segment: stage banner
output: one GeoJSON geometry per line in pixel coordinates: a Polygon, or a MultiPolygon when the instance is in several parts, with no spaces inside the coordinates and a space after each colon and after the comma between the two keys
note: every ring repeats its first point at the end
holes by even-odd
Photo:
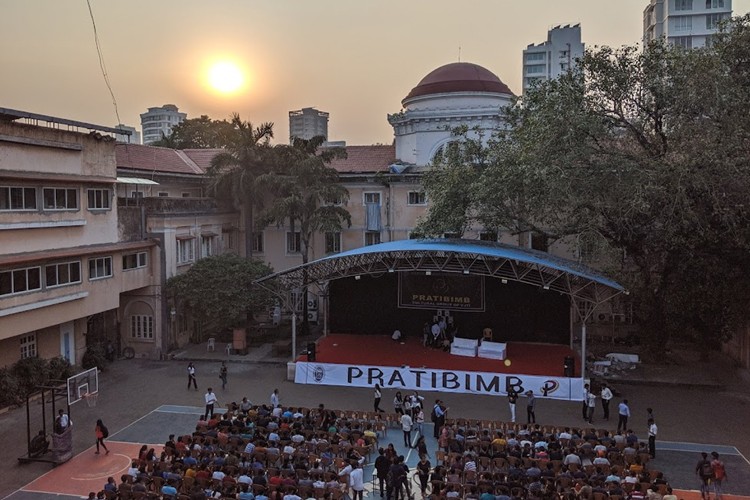
{"type": "MultiPolygon", "coordinates": [[[[507,395],[509,390],[522,394],[530,390],[538,397],[562,400],[582,401],[583,383],[581,378],[554,377],[516,374],[506,374],[403,367],[385,367],[307,362],[296,362],[295,383],[337,386],[372,387],[377,383],[384,389],[433,391],[453,393],[467,393],[503,396],[507,395]]],[[[523,399],[519,404],[523,405],[523,399]]]]}
{"type": "Polygon", "coordinates": [[[427,275],[423,273],[398,273],[399,281],[398,308],[427,309],[442,309],[478,312],[484,312],[484,277],[448,274],[437,274],[427,275]]]}

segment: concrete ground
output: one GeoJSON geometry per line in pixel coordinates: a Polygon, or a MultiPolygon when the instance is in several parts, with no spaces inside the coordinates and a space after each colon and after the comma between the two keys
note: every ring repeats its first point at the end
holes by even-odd
{"type": "MultiPolygon", "coordinates": [[[[206,387],[214,387],[221,403],[240,400],[244,395],[257,404],[268,402],[271,391],[276,387],[280,390],[282,404],[312,406],[322,403],[331,408],[370,410],[372,406],[372,390],[349,387],[305,386],[286,381],[286,358],[275,358],[263,345],[240,362],[229,362],[229,383],[223,391],[218,377],[220,360],[237,361],[236,357],[221,351],[207,354],[203,345],[190,347],[176,359],[166,361],[118,360],[100,373],[100,394],[95,409],[80,403],[72,407],[71,416],[74,426],[74,451],[79,453],[91,447],[94,441],[93,430],[96,419],[101,417],[109,427],[113,439],[126,435],[128,441],[163,442],[175,426],[189,425],[165,411],[167,418],[148,427],[138,426],[139,422],[150,423],[156,409],[167,405],[201,408],[206,387]],[[199,391],[187,390],[186,359],[195,359],[199,391]],[[143,429],[142,437],[130,435],[134,429],[143,429]]],[[[750,428],[747,424],[750,405],[750,393],[741,374],[719,355],[709,363],[689,362],[689,368],[676,368],[657,378],[644,378],[616,385],[623,396],[629,399],[632,411],[631,427],[643,438],[646,433],[646,407],[654,408],[659,430],[657,458],[650,465],[667,473],[672,484],[680,488],[695,489],[698,484],[692,472],[700,450],[710,451],[716,449],[725,456],[730,480],[724,484],[727,493],[744,494],[750,493],[750,466],[744,457],[750,456],[750,428]],[[685,371],[704,374],[693,381],[718,380],[721,384],[683,384],[685,371]]],[[[4,498],[52,469],[49,464],[39,463],[21,465],[13,460],[25,451],[26,416],[24,409],[14,409],[0,416],[0,434],[6,459],[5,474],[0,475],[0,498],[4,498]]],[[[452,417],[509,420],[509,413],[505,398],[464,394],[452,395],[443,393],[438,396],[447,402],[452,417]]],[[[582,426],[579,403],[545,400],[537,400],[537,422],[565,426],[582,426]]],[[[385,441],[398,444],[403,440],[395,428],[385,441]]],[[[394,391],[385,391],[383,401],[386,409],[394,391]]],[[[423,393],[429,403],[438,393],[423,393]]],[[[32,430],[38,427],[38,417],[32,416],[32,430]]],[[[607,427],[595,416],[595,427],[607,427]]],[[[17,493],[13,499],[24,498],[29,493],[17,493]]]]}

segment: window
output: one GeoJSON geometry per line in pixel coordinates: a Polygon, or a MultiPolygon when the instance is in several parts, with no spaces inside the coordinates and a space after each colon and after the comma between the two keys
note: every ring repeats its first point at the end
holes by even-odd
{"type": "Polygon", "coordinates": [[[131,198],[136,199],[143,199],[144,197],[144,193],[140,191],[131,191],[131,198]]]}
{"type": "Polygon", "coordinates": [[[110,203],[111,198],[109,189],[90,189],[87,191],[88,199],[88,210],[106,210],[111,208],[110,203]]]}
{"type": "Polygon", "coordinates": [[[673,24],[675,31],[688,31],[692,30],[692,16],[675,16],[673,19],[673,24]]]}
{"type": "Polygon", "coordinates": [[[44,188],[43,193],[45,210],[74,210],[78,208],[77,195],[77,189],[59,188],[44,188]]]}
{"type": "Polygon", "coordinates": [[[214,255],[214,236],[201,236],[201,257],[203,258],[208,257],[214,255]]]}
{"type": "Polygon", "coordinates": [[[286,233],[286,249],[287,253],[299,253],[301,250],[301,233],[298,231],[293,232],[295,233],[289,232],[286,233]]]}
{"type": "Polygon", "coordinates": [[[530,239],[531,247],[533,249],[543,251],[548,251],[548,239],[547,235],[541,233],[533,232],[530,239]]]}
{"type": "Polygon", "coordinates": [[[0,189],[0,211],[13,210],[35,210],[37,207],[36,192],[36,188],[22,187],[12,187],[2,186],[0,189]]]}
{"type": "Polygon", "coordinates": [[[147,265],[147,252],[137,252],[139,253],[126,254],[122,256],[122,266],[123,270],[127,270],[146,267],[147,265]]]}
{"type": "Polygon", "coordinates": [[[81,277],[80,264],[79,261],[45,265],[45,284],[47,288],[70,284],[81,283],[81,277]]]}
{"type": "Polygon", "coordinates": [[[325,232],[325,253],[336,253],[341,252],[341,232],[325,232]]]}
{"type": "Polygon", "coordinates": [[[188,192],[183,192],[182,194],[181,192],[181,197],[186,198],[188,198],[192,195],[188,192]]]}
{"type": "Polygon", "coordinates": [[[185,239],[177,239],[177,263],[182,264],[191,262],[195,260],[194,245],[194,238],[189,238],[185,239]]]}
{"type": "Polygon", "coordinates": [[[544,80],[544,78],[542,77],[527,77],[524,79],[527,87],[530,87],[539,82],[544,80]]]}
{"type": "Polygon", "coordinates": [[[683,36],[681,37],[675,37],[671,39],[672,45],[676,47],[680,47],[684,49],[692,49],[692,36],[683,36]]]}
{"type": "Polygon", "coordinates": [[[331,206],[340,206],[343,204],[343,200],[341,196],[339,196],[335,198],[330,198],[326,197],[324,201],[325,204],[331,206]]]}
{"type": "Polygon", "coordinates": [[[408,194],[408,205],[426,205],[426,196],[424,192],[410,191],[408,194]]]}
{"type": "Polygon", "coordinates": [[[96,258],[89,259],[89,279],[92,280],[106,278],[112,276],[112,256],[96,258]]]}
{"type": "Polygon", "coordinates": [[[717,29],[718,25],[724,18],[724,14],[707,14],[706,17],[706,29],[717,29]]]}
{"type": "Polygon", "coordinates": [[[528,65],[530,66],[526,66],[526,74],[540,74],[544,73],[546,69],[546,65],[528,65]]]}
{"type": "Polygon", "coordinates": [[[447,232],[443,234],[443,238],[450,239],[459,239],[460,237],[459,233],[458,233],[447,232]]]}
{"type": "Polygon", "coordinates": [[[130,323],[130,330],[131,338],[138,339],[145,339],[150,340],[154,338],[153,333],[153,316],[147,315],[132,315],[130,323]]]}
{"type": "Polygon", "coordinates": [[[545,59],[546,54],[543,52],[540,52],[536,53],[527,53],[525,57],[526,62],[539,61],[544,61],[545,59]]]}
{"type": "Polygon", "coordinates": [[[675,0],[675,10],[678,11],[683,11],[692,10],[693,5],[693,0],[675,0]]]}
{"type": "Polygon", "coordinates": [[[380,205],[381,201],[381,194],[378,192],[364,192],[363,195],[364,203],[367,204],[369,203],[376,204],[380,205]]]}
{"type": "Polygon", "coordinates": [[[723,0],[706,0],[706,9],[717,8],[724,8],[725,6],[725,1],[723,0]]]}
{"type": "Polygon", "coordinates": [[[168,197],[169,195],[169,193],[167,192],[163,192],[161,191],[157,193],[158,198],[159,197],[168,197]]]}
{"type": "Polygon", "coordinates": [[[33,358],[37,356],[37,344],[36,333],[31,333],[20,337],[20,349],[21,359],[33,358]]]}
{"type": "Polygon", "coordinates": [[[9,270],[0,272],[0,296],[9,295],[32,291],[41,290],[41,267],[29,267],[9,270]]]}
{"type": "Polygon", "coordinates": [[[380,232],[366,231],[364,241],[365,246],[373,245],[381,243],[381,236],[380,232]]]}
{"type": "Polygon", "coordinates": [[[497,232],[493,231],[485,231],[479,233],[479,240],[482,241],[488,241],[495,242],[498,240],[498,236],[497,232]]]}
{"type": "Polygon", "coordinates": [[[264,252],[264,232],[256,232],[253,237],[253,249],[252,247],[253,252],[262,253],[264,252]]]}

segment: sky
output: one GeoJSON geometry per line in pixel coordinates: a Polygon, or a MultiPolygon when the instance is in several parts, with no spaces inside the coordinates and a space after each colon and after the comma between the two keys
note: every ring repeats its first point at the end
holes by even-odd
{"type": "MultiPolygon", "coordinates": [[[[329,140],[345,140],[348,145],[390,143],[394,137],[386,115],[400,111],[402,98],[431,70],[452,62],[460,61],[477,63],[496,73],[516,94],[521,92],[521,52],[528,44],[545,42],[548,30],[555,25],[581,23],[583,40],[587,47],[639,44],[642,32],[642,12],[648,0],[131,0],[90,0],[107,74],[114,95],[119,118],[100,68],[87,0],[0,0],[0,106],[108,126],[123,123],[140,129],[140,115],[150,107],[174,104],[191,119],[205,114],[214,119],[228,119],[234,111],[250,123],[274,122],[275,142],[286,142],[288,135],[288,111],[310,106],[329,113],[329,140]],[[207,84],[208,67],[222,59],[235,62],[247,78],[241,91],[221,94],[207,84]]],[[[750,8],[750,0],[733,0],[734,15],[745,14],[750,8]]]]}

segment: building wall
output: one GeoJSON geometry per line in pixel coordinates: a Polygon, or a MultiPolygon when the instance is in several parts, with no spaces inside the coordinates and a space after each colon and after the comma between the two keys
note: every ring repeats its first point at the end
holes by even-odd
{"type": "Polygon", "coordinates": [[[581,28],[579,24],[575,25],[558,26],[548,31],[547,41],[536,45],[531,44],[523,52],[523,90],[526,91],[532,84],[542,81],[557,78],[571,69],[575,66],[575,60],[583,56],[586,47],[581,40],[581,28]]]}

